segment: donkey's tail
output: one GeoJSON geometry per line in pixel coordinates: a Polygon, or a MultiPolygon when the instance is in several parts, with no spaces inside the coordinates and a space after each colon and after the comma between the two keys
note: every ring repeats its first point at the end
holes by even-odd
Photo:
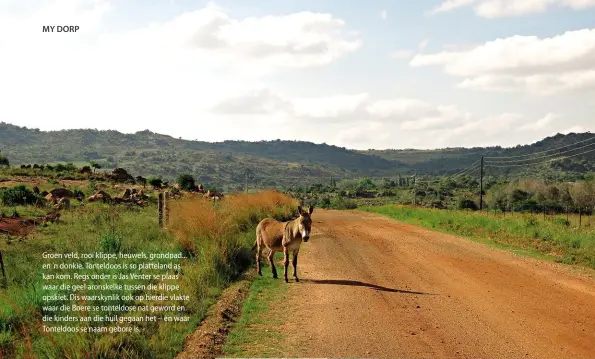
{"type": "Polygon", "coordinates": [[[251,251],[253,251],[257,248],[258,244],[258,242],[260,234],[260,228],[257,228],[256,233],[256,237],[255,242],[251,249],[251,251]]]}

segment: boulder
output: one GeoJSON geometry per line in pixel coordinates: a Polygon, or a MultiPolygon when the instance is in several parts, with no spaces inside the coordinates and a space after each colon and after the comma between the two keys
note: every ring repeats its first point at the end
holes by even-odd
{"type": "Polygon", "coordinates": [[[73,192],[67,189],[63,188],[57,188],[50,191],[50,194],[52,194],[54,198],[60,199],[61,198],[73,198],[74,196],[73,192]]]}

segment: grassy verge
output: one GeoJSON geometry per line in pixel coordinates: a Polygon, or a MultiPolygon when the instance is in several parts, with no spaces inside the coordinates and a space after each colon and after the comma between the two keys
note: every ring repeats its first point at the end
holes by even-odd
{"type": "MultiPolygon", "coordinates": [[[[296,209],[294,201],[274,191],[257,194],[230,196],[216,206],[203,199],[172,201],[170,231],[165,231],[158,227],[155,207],[142,208],[96,204],[65,211],[62,217],[63,223],[39,227],[37,234],[23,241],[0,241],[8,278],[8,289],[0,289],[0,357],[89,358],[172,358],[182,349],[186,335],[192,332],[225,286],[235,280],[252,262],[251,247],[254,241],[254,227],[262,217],[271,216],[281,219],[290,217],[296,209]],[[59,294],[60,290],[42,290],[42,252],[72,252],[87,253],[96,251],[108,253],[173,253],[182,252],[186,258],[177,260],[165,259],[158,262],[180,264],[180,270],[169,270],[170,274],[181,274],[180,278],[167,284],[180,284],[180,295],[189,295],[190,301],[175,303],[186,307],[183,313],[192,319],[188,322],[164,322],[162,313],[152,313],[158,317],[156,322],[133,323],[141,328],[139,333],[48,333],[42,331],[42,316],[54,314],[80,316],[81,312],[57,311],[48,309],[48,304],[54,306],[82,304],[78,301],[58,300],[51,302],[42,300],[43,295],[59,294]]],[[[93,320],[83,323],[68,323],[69,326],[105,326],[116,325],[105,320],[93,320]]],[[[158,303],[141,300],[121,300],[120,305],[149,305],[158,303]]],[[[123,284],[118,279],[89,280],[86,284],[123,284]]],[[[138,295],[144,292],[115,290],[102,294],[138,295]]],[[[144,285],[159,283],[155,279],[140,280],[126,283],[144,285]]],[[[92,313],[102,316],[124,315],[124,312],[105,311],[92,313]]],[[[110,274],[127,275],[133,271],[128,269],[114,269],[110,274]]],[[[61,280],[57,284],[80,284],[80,280],[61,280]]],[[[78,274],[95,274],[95,269],[81,269],[78,274]]],[[[117,263],[138,264],[144,260],[133,259],[117,263]]],[[[103,305],[98,301],[87,301],[86,305],[103,305]]],[[[55,274],[59,271],[43,270],[47,274],[55,274]]]]}
{"type": "Polygon", "coordinates": [[[268,310],[287,299],[288,289],[282,279],[272,279],[270,267],[263,267],[263,276],[257,276],[251,285],[249,293],[244,302],[240,318],[228,336],[223,350],[226,357],[284,357],[292,354],[282,350],[284,337],[280,329],[283,320],[268,310]]]}
{"type": "Polygon", "coordinates": [[[569,264],[576,264],[587,267],[595,268],[595,227],[590,225],[579,228],[566,227],[564,216],[543,219],[540,215],[520,214],[504,216],[474,212],[452,211],[391,205],[362,207],[358,209],[369,212],[381,214],[400,221],[453,234],[465,236],[492,245],[524,254],[557,261],[569,264]]]}

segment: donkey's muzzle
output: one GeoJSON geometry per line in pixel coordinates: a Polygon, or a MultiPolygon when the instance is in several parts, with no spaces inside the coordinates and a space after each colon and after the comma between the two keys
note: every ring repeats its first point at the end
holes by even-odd
{"type": "Polygon", "coordinates": [[[309,236],[305,236],[304,238],[303,236],[303,241],[305,242],[309,242],[308,241],[310,237],[309,236]]]}

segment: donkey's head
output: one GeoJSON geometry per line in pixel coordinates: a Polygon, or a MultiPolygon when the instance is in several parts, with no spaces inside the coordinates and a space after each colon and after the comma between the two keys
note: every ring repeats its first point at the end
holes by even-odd
{"type": "Polygon", "coordinates": [[[304,211],[302,207],[298,205],[298,211],[300,216],[297,220],[298,224],[298,228],[301,235],[303,241],[306,242],[309,240],[311,228],[312,221],[311,219],[311,215],[315,207],[310,206],[308,211],[304,211]]]}

